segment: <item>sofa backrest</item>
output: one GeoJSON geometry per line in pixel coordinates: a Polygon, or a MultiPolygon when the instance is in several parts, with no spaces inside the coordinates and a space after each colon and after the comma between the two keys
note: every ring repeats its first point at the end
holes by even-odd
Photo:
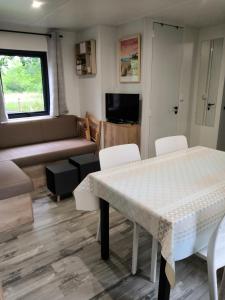
{"type": "Polygon", "coordinates": [[[70,138],[76,137],[79,133],[77,123],[77,117],[72,115],[65,115],[60,117],[45,119],[38,120],[19,122],[15,122],[4,123],[0,124],[0,149],[31,144],[39,143],[70,138]]]}

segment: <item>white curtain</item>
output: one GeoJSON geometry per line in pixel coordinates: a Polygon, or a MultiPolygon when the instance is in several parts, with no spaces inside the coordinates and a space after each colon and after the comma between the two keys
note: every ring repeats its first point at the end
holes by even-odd
{"type": "Polygon", "coordinates": [[[4,98],[3,88],[1,76],[1,72],[0,75],[0,123],[7,122],[8,118],[5,107],[4,98]]]}
{"type": "Polygon", "coordinates": [[[48,37],[48,64],[49,78],[50,100],[50,116],[56,116],[68,113],[68,110],[66,105],[65,96],[65,92],[64,75],[63,71],[62,50],[62,45],[61,45],[63,37],[61,36],[59,32],[50,32],[51,36],[52,37],[48,37]]]}

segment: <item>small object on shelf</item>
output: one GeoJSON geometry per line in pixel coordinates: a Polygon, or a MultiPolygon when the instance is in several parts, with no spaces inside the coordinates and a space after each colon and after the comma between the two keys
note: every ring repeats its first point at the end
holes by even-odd
{"type": "Polygon", "coordinates": [[[86,42],[81,42],[80,45],[80,54],[85,54],[86,52],[86,42]]]}
{"type": "Polygon", "coordinates": [[[90,75],[95,75],[96,73],[96,41],[94,40],[87,40],[89,41],[84,41],[77,44],[76,45],[76,69],[77,75],[81,76],[90,75]]]}

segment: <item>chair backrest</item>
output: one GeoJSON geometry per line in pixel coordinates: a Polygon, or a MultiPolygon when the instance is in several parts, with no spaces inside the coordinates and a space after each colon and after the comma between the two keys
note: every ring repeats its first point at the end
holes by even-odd
{"type": "Polygon", "coordinates": [[[188,147],[188,145],[186,137],[182,135],[178,135],[180,136],[173,136],[161,138],[156,140],[155,143],[156,156],[158,156],[173,152],[185,149],[189,148],[188,147]]]}
{"type": "Polygon", "coordinates": [[[86,120],[87,118],[90,133],[90,137],[92,141],[93,141],[97,144],[98,148],[100,148],[101,130],[101,126],[102,122],[98,120],[91,114],[87,112],[86,113],[86,120]]]}
{"type": "Polygon", "coordinates": [[[208,244],[207,260],[211,261],[209,262],[217,265],[217,268],[225,265],[225,256],[224,252],[225,246],[225,215],[212,234],[208,244]],[[218,262],[220,264],[221,262],[221,266],[218,266],[218,262]],[[223,254],[221,257],[221,249],[223,254]],[[219,254],[220,252],[220,256],[219,254]]]}
{"type": "Polygon", "coordinates": [[[101,169],[102,170],[114,167],[131,162],[141,160],[139,149],[137,145],[135,144],[123,144],[125,145],[120,145],[102,149],[99,153],[99,157],[101,169]]]}
{"type": "Polygon", "coordinates": [[[90,131],[88,118],[86,118],[78,117],[78,122],[77,120],[78,127],[78,131],[80,136],[87,139],[89,141],[91,141],[90,131]]]}

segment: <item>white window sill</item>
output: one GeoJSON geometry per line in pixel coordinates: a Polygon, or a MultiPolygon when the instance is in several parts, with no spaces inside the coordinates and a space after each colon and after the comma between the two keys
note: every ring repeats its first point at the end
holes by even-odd
{"type": "Polygon", "coordinates": [[[6,122],[10,123],[14,123],[23,122],[36,120],[49,119],[55,118],[49,115],[46,116],[42,116],[30,117],[18,118],[8,119],[8,121],[6,122]]]}

